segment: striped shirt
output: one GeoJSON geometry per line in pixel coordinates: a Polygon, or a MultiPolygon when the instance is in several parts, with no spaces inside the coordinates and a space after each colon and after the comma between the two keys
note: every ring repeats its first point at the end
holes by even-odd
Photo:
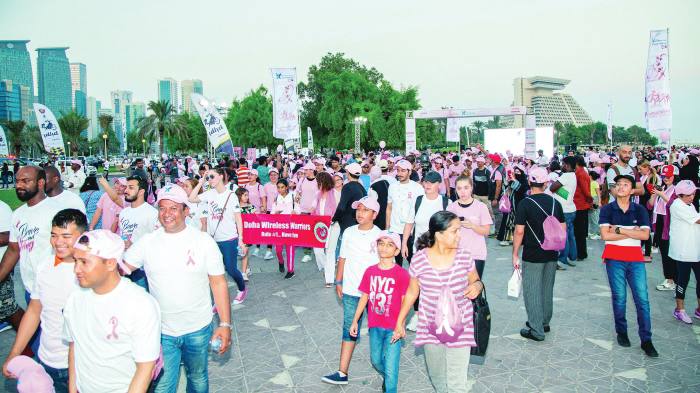
{"type": "Polygon", "coordinates": [[[419,279],[420,299],[418,314],[418,325],[416,333],[415,346],[419,347],[426,344],[438,345],[442,344],[437,338],[428,332],[428,324],[435,320],[437,302],[443,284],[449,286],[453,293],[458,307],[462,314],[462,319],[465,329],[456,342],[443,344],[448,348],[477,347],[474,338],[473,309],[471,299],[464,299],[464,292],[468,285],[468,273],[475,270],[474,260],[469,252],[458,248],[452,267],[442,270],[437,270],[433,268],[428,259],[427,249],[422,249],[415,254],[410,262],[409,274],[411,278],[419,279]]]}
{"type": "Polygon", "coordinates": [[[250,171],[247,167],[243,166],[236,170],[237,182],[238,186],[240,187],[244,187],[248,184],[248,180],[250,171]]]}

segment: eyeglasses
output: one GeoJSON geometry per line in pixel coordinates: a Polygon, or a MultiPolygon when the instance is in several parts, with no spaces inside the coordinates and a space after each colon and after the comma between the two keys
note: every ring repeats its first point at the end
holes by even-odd
{"type": "Polygon", "coordinates": [[[216,176],[212,174],[207,177],[210,181],[211,180],[215,178],[215,177],[216,176]]]}

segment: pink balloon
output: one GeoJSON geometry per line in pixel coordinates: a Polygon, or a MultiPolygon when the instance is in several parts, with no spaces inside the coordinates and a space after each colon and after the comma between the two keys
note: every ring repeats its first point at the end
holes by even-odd
{"type": "Polygon", "coordinates": [[[380,141],[379,146],[381,146],[379,147],[383,149],[386,145],[385,141],[380,141]]]}
{"type": "Polygon", "coordinates": [[[283,147],[282,145],[278,145],[277,150],[278,152],[282,152],[283,151],[283,147]]]}
{"type": "Polygon", "coordinates": [[[660,140],[663,142],[668,142],[670,139],[671,135],[669,130],[662,130],[660,134],[660,140]]]}
{"type": "Polygon", "coordinates": [[[167,156],[164,152],[161,156],[163,160],[166,160],[167,158],[167,156]]]}

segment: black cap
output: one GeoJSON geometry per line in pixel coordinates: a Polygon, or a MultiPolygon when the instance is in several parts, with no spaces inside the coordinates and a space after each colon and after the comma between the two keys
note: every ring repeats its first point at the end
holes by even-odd
{"type": "Polygon", "coordinates": [[[423,179],[423,181],[427,181],[433,183],[438,183],[442,182],[442,177],[439,173],[432,171],[434,172],[429,172],[423,179]]]}
{"type": "Polygon", "coordinates": [[[635,178],[631,175],[621,175],[623,174],[619,175],[614,178],[614,182],[617,183],[619,179],[626,179],[630,181],[632,185],[632,189],[636,187],[636,182],[635,178]]]}

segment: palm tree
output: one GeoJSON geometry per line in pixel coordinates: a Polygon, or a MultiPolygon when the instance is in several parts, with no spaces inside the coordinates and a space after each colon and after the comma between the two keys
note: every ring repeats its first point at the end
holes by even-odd
{"type": "Polygon", "coordinates": [[[39,153],[35,153],[34,150],[36,148],[38,152],[42,152],[45,151],[43,144],[43,140],[40,132],[38,126],[27,126],[22,134],[22,144],[25,149],[29,147],[29,156],[34,157],[39,153]]]}
{"type": "Polygon", "coordinates": [[[12,139],[15,150],[15,157],[19,158],[21,150],[22,144],[21,137],[24,130],[26,126],[26,122],[22,120],[5,120],[4,123],[8,133],[8,139],[12,139]]]}
{"type": "Polygon", "coordinates": [[[477,120],[473,122],[471,126],[476,133],[477,134],[477,138],[479,143],[482,143],[481,133],[482,133],[484,129],[485,123],[477,120]]]}
{"type": "Polygon", "coordinates": [[[499,116],[493,116],[495,117],[491,120],[487,121],[486,126],[487,129],[498,129],[502,128],[502,126],[500,122],[501,121],[501,117],[499,116]]]}
{"type": "Polygon", "coordinates": [[[74,109],[69,112],[60,111],[62,117],[58,121],[63,136],[66,136],[68,140],[75,159],[78,156],[79,142],[80,141],[86,138],[81,134],[88,128],[90,121],[86,117],[79,114],[74,109]]]}
{"type": "Polygon", "coordinates": [[[559,152],[560,146],[560,141],[562,136],[565,131],[565,128],[561,122],[555,122],[554,124],[554,128],[556,132],[557,152],[559,152]]]}
{"type": "Polygon", "coordinates": [[[164,138],[179,137],[186,135],[187,124],[181,116],[177,115],[174,109],[168,100],[161,100],[159,101],[150,101],[148,105],[151,114],[135,120],[135,127],[138,131],[138,139],[147,139],[151,140],[156,137],[159,141],[160,153],[164,152],[164,138]]]}
{"type": "Polygon", "coordinates": [[[104,153],[105,157],[105,161],[108,160],[108,151],[107,147],[108,143],[108,138],[104,138],[105,135],[109,135],[109,130],[114,119],[113,115],[105,114],[101,114],[98,118],[100,125],[103,130],[103,136],[105,149],[104,153]]]}

